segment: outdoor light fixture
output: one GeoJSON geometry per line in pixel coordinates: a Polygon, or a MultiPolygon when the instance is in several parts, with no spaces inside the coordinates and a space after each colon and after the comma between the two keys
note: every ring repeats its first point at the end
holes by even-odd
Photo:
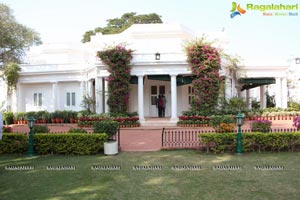
{"type": "Polygon", "coordinates": [[[28,116],[28,125],[30,129],[29,135],[29,139],[28,152],[28,156],[32,156],[34,155],[33,140],[33,129],[32,131],[34,124],[35,120],[34,117],[30,116],[29,118],[28,116]]]}
{"type": "Polygon", "coordinates": [[[160,53],[157,52],[155,55],[155,60],[160,60],[160,53]]]}
{"type": "Polygon", "coordinates": [[[243,121],[243,115],[239,112],[237,116],[236,115],[236,120],[238,127],[237,140],[236,149],[236,153],[238,154],[242,154],[243,150],[242,145],[242,135],[241,128],[243,121]]]}
{"type": "Polygon", "coordinates": [[[300,58],[295,58],[295,62],[296,64],[300,64],[300,58]]]}

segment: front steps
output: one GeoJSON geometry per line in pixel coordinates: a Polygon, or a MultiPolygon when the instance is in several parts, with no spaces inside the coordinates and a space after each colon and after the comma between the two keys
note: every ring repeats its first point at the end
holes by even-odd
{"type": "Polygon", "coordinates": [[[142,127],[172,127],[177,126],[177,121],[171,121],[170,118],[146,118],[145,121],[140,122],[142,127]]]}

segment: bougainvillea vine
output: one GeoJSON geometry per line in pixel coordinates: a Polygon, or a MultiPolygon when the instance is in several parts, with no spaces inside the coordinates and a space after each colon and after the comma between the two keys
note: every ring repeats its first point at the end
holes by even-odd
{"type": "Polygon", "coordinates": [[[188,59],[187,60],[191,68],[192,73],[195,77],[192,83],[194,88],[195,97],[192,103],[192,109],[203,115],[209,115],[213,114],[218,101],[220,85],[222,79],[219,74],[220,64],[220,54],[218,50],[202,40],[198,40],[190,43],[186,46],[186,50],[188,59]]]}
{"type": "Polygon", "coordinates": [[[108,94],[109,92],[108,104],[111,112],[116,113],[126,113],[128,109],[128,105],[130,88],[130,77],[131,65],[130,65],[132,58],[132,49],[127,49],[122,45],[118,45],[113,47],[108,48],[102,51],[97,51],[97,55],[102,61],[102,62],[108,66],[108,71],[110,74],[107,79],[108,83],[108,94]]]}

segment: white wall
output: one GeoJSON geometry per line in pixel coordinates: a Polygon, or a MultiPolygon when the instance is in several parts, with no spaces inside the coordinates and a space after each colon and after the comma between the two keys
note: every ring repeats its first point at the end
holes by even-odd
{"type": "Polygon", "coordinates": [[[21,101],[26,103],[18,110],[21,111],[26,111],[26,112],[30,111],[34,111],[47,110],[52,111],[54,103],[52,97],[52,85],[47,83],[39,83],[37,84],[22,84],[22,90],[21,101]],[[34,106],[34,93],[42,93],[42,106],[34,106]]]}
{"type": "Polygon", "coordinates": [[[0,98],[0,111],[6,110],[7,108],[6,99],[7,101],[7,88],[6,83],[1,77],[0,79],[0,89],[1,93],[0,98]]]}
{"type": "Polygon", "coordinates": [[[85,108],[81,107],[82,102],[82,98],[80,90],[80,82],[60,82],[58,85],[59,94],[58,99],[59,97],[57,109],[55,110],[72,110],[79,111],[84,109],[85,108]],[[75,106],[67,106],[67,92],[71,92],[69,93],[75,92],[75,106]]]}
{"type": "Polygon", "coordinates": [[[178,86],[177,88],[178,101],[178,109],[177,111],[179,116],[182,115],[182,112],[185,111],[189,110],[190,108],[189,102],[188,89],[189,86],[192,86],[192,84],[189,84],[187,85],[178,86]]]}
{"type": "Polygon", "coordinates": [[[138,112],[138,84],[131,84],[130,86],[130,90],[129,105],[129,112],[138,112]]]}

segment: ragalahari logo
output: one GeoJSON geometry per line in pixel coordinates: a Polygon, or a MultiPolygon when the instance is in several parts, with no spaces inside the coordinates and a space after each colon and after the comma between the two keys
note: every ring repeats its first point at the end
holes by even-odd
{"type": "Polygon", "coordinates": [[[230,17],[233,18],[238,15],[245,14],[246,12],[247,11],[243,9],[239,6],[241,5],[239,3],[238,6],[236,2],[232,2],[232,8],[230,12],[231,12],[230,17]]]}

